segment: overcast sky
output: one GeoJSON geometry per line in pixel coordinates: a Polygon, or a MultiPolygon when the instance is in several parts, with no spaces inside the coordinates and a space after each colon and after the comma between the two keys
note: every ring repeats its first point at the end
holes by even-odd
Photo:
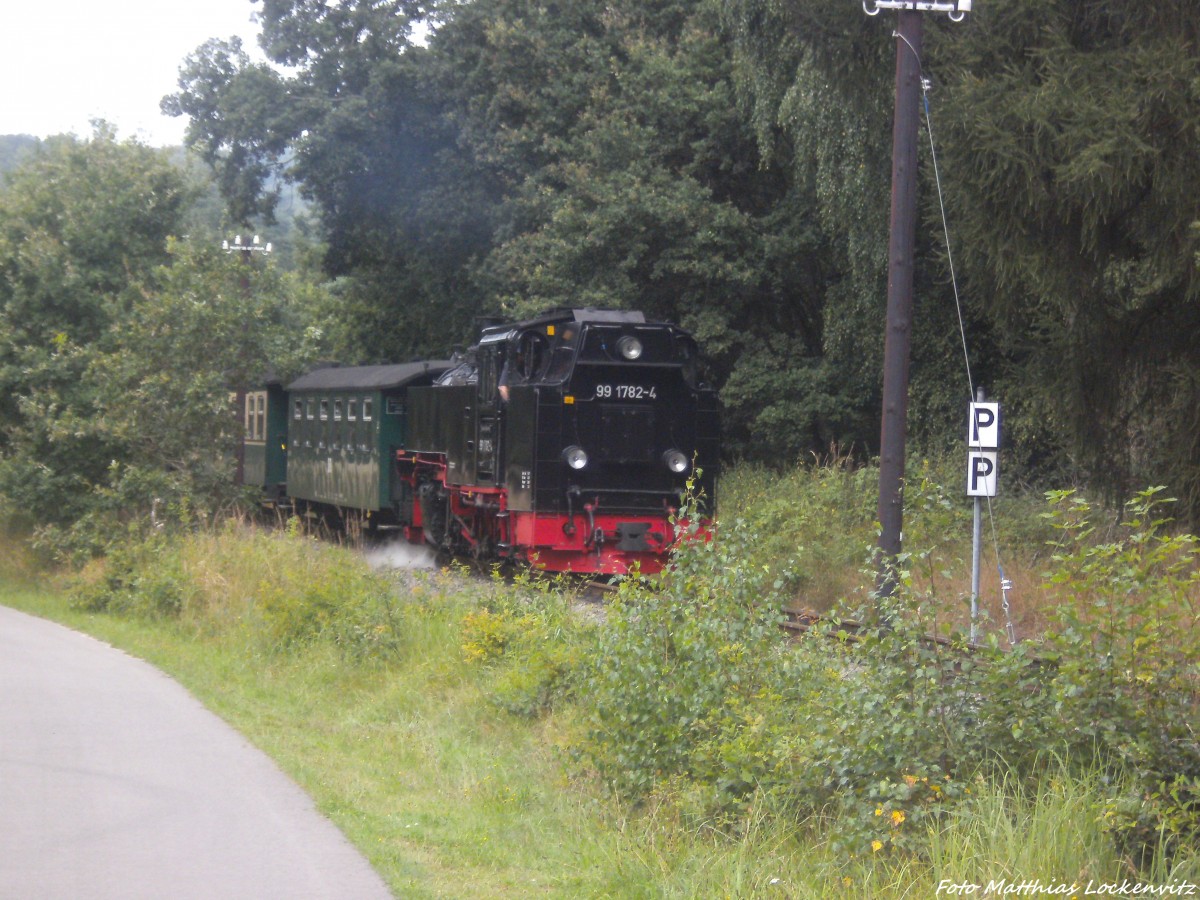
{"type": "Polygon", "coordinates": [[[181,143],[187,118],[171,119],[158,112],[161,97],[176,90],[177,73],[185,57],[209,38],[241,37],[248,53],[261,59],[256,42],[258,27],[250,21],[256,8],[249,0],[53,0],[44,4],[30,0],[0,0],[0,134],[29,134],[41,137],[70,131],[84,138],[91,134],[90,119],[104,118],[116,125],[119,138],[137,137],[149,145],[162,146],[181,143]]]}

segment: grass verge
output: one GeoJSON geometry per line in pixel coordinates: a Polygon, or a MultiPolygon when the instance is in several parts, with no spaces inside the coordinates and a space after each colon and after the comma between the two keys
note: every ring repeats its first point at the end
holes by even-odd
{"type": "MultiPolygon", "coordinates": [[[[756,517],[731,556],[710,570],[699,557],[681,569],[674,609],[690,627],[663,629],[667,641],[615,640],[630,664],[653,674],[645,689],[634,678],[613,689],[577,679],[604,670],[577,657],[600,645],[567,622],[569,597],[532,586],[481,582],[443,574],[379,576],[350,552],[287,533],[269,535],[239,527],[169,541],[155,537],[84,572],[69,598],[14,553],[0,561],[0,600],[92,633],[161,667],[278,761],[375,865],[398,896],[547,897],[927,897],[949,884],[1118,884],[1125,878],[1168,884],[1200,879],[1195,854],[1139,870],[1114,841],[1106,820],[1113,788],[1075,762],[1015,772],[998,765],[976,775],[954,773],[967,798],[934,816],[941,801],[902,763],[886,786],[890,800],[866,783],[855,814],[846,802],[787,807],[798,784],[820,797],[830,762],[808,754],[860,746],[887,754],[903,745],[906,719],[877,741],[869,731],[914,688],[897,674],[914,670],[906,655],[893,673],[905,696],[864,681],[876,671],[861,662],[840,670],[815,646],[774,674],[758,672],[742,601],[778,590],[785,580],[768,573],[786,540],[752,507],[756,517]],[[576,755],[587,724],[579,692],[608,693],[614,715],[656,713],[640,699],[682,673],[714,696],[677,738],[689,775],[658,778],[635,804],[612,797],[576,755]],[[793,700],[794,673],[806,673],[811,685],[828,682],[848,699],[879,701],[877,710],[846,708],[828,693],[801,703],[808,729],[825,730],[815,742],[794,727],[789,711],[759,704],[774,693],[793,700]],[[736,768],[755,772],[714,815],[687,777],[712,776],[716,785],[736,768]],[[753,784],[763,773],[777,775],[774,796],[753,784]],[[865,834],[856,852],[834,835],[865,834]],[[892,828],[914,833],[911,840],[888,840],[892,828]],[[771,771],[774,760],[799,769],[771,771]]],[[[921,489],[912,527],[945,556],[954,556],[955,518],[936,491],[921,489]]],[[[838,566],[838,539],[822,537],[815,512],[803,527],[808,543],[792,557],[812,574],[838,566]]],[[[853,472],[794,475],[811,481],[804,504],[833,514],[853,472]]],[[[622,627],[651,626],[660,612],[632,605],[622,627]]],[[[932,656],[918,670],[935,676],[953,670],[932,656]]],[[[846,757],[841,770],[854,776],[862,760],[846,757]]],[[[931,597],[945,576],[931,565],[931,597]]],[[[662,692],[655,703],[685,709],[662,692]]]]}

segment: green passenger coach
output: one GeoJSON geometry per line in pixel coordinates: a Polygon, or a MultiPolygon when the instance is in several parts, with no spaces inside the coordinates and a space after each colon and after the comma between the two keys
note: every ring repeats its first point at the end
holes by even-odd
{"type": "Polygon", "coordinates": [[[288,430],[287,493],[292,499],[341,509],[361,511],[381,524],[395,522],[397,511],[411,506],[411,499],[404,496],[408,488],[395,477],[396,451],[404,447],[407,436],[407,388],[429,385],[451,366],[449,362],[431,361],[391,365],[321,368],[299,378],[287,386],[287,424],[288,430]]]}

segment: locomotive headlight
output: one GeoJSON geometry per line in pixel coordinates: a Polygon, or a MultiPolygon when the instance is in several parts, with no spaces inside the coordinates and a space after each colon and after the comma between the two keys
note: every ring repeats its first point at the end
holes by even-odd
{"type": "Polygon", "coordinates": [[[643,346],[639,339],[633,336],[627,335],[621,337],[617,342],[617,350],[625,360],[633,361],[639,359],[643,352],[643,346]]]}
{"type": "Polygon", "coordinates": [[[672,449],[665,452],[662,457],[663,461],[670,471],[676,474],[681,474],[685,472],[689,469],[689,460],[687,456],[680,451],[672,449]]]}
{"type": "Polygon", "coordinates": [[[562,457],[569,467],[575,470],[581,470],[588,464],[588,456],[582,448],[575,445],[566,448],[562,453],[562,457]]]}

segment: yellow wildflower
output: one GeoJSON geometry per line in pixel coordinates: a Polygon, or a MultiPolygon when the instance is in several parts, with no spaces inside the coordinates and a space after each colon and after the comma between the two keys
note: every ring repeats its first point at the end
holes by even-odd
{"type": "Polygon", "coordinates": [[[883,845],[881,841],[877,839],[872,842],[872,848],[873,852],[877,852],[882,849],[883,845]]]}
{"type": "Polygon", "coordinates": [[[891,818],[893,826],[899,826],[905,821],[906,817],[905,813],[901,810],[894,810],[891,814],[891,818]]]}

